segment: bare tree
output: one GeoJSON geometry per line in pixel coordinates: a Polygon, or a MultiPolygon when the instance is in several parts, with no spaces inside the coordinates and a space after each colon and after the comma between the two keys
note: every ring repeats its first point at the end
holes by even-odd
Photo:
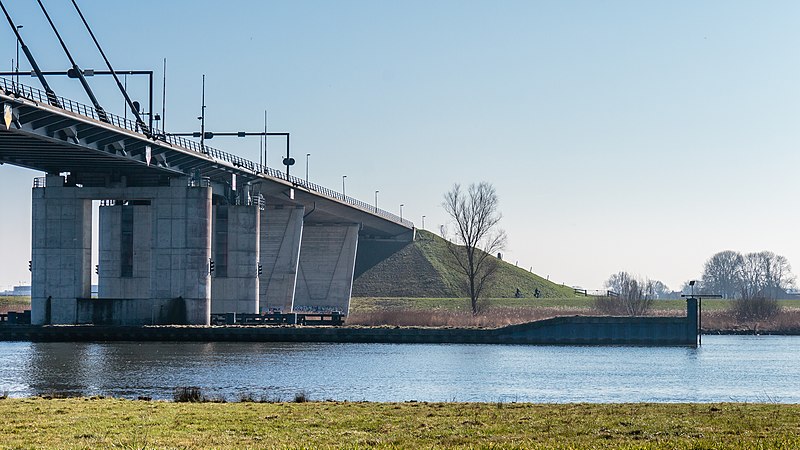
{"type": "Polygon", "coordinates": [[[455,230],[454,240],[447,239],[447,246],[458,266],[466,277],[466,290],[470,298],[473,315],[478,315],[478,300],[484,288],[491,280],[498,267],[498,261],[491,256],[505,247],[506,239],[505,232],[497,227],[502,216],[498,210],[499,201],[493,186],[486,182],[472,183],[465,193],[459,184],[454,184],[453,188],[445,194],[443,207],[452,220],[455,230]]]}
{"type": "Polygon", "coordinates": [[[703,291],[707,293],[712,293],[721,295],[727,299],[735,298],[740,292],[742,288],[742,274],[744,263],[744,258],[739,252],[727,250],[716,253],[716,254],[706,261],[702,278],[703,291]]]}
{"type": "Polygon", "coordinates": [[[648,279],[639,279],[625,271],[620,272],[612,275],[606,283],[607,288],[617,293],[619,297],[601,302],[596,302],[595,306],[599,309],[607,309],[609,313],[623,312],[628,315],[633,316],[638,316],[645,315],[651,307],[655,294],[655,289],[656,283],[664,284],[657,281],[653,281],[648,279]]]}
{"type": "Polygon", "coordinates": [[[743,258],[741,292],[741,298],[754,298],[759,297],[775,299],[784,294],[787,289],[793,287],[795,278],[791,271],[791,267],[786,257],[768,251],[753,253],[748,253],[743,258]]]}

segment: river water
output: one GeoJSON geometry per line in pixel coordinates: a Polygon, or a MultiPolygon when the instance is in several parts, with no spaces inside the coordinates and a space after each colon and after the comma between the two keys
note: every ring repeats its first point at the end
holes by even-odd
{"type": "Polygon", "coordinates": [[[133,342],[69,343],[0,342],[0,391],[15,397],[43,394],[100,395],[133,398],[144,395],[157,399],[170,399],[176,386],[198,386],[209,397],[223,397],[232,402],[244,394],[257,398],[291,400],[297,392],[304,392],[313,400],[389,401],[576,402],[763,402],[800,403],[800,337],[754,336],[704,336],[702,348],[508,346],[498,345],[345,344],[317,343],[137,343],[133,342]]]}

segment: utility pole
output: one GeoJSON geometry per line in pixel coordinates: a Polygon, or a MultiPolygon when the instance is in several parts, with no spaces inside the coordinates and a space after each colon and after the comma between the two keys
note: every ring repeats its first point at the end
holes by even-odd
{"type": "Polygon", "coordinates": [[[206,152],[204,144],[205,136],[205,111],[206,107],[205,102],[205,74],[203,74],[202,79],[201,112],[201,116],[197,118],[201,121],[200,141],[202,153],[206,152]]]}

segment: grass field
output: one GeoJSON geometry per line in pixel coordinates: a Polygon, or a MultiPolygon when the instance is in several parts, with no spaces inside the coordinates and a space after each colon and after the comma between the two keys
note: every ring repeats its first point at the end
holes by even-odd
{"type": "Polygon", "coordinates": [[[0,296],[0,314],[5,313],[9,311],[15,311],[20,312],[26,309],[30,309],[30,297],[8,296],[0,296]]]}
{"type": "MultiPolygon", "coordinates": [[[[467,298],[353,298],[347,323],[351,325],[441,326],[460,327],[496,327],[545,319],[558,316],[589,315],[602,314],[593,308],[593,299],[589,297],[565,297],[561,298],[497,298],[484,301],[481,315],[472,316],[467,298]]],[[[702,327],[705,333],[767,333],[800,334],[800,300],[779,300],[783,310],[774,318],[744,322],[738,320],[730,309],[732,301],[715,299],[703,301],[702,327]]],[[[654,302],[649,315],[658,316],[685,316],[686,300],[659,300],[654,302]]]]}
{"type": "MultiPolygon", "coordinates": [[[[352,298],[351,303],[351,312],[365,312],[388,309],[465,311],[469,311],[469,299],[465,298],[352,298]]],[[[561,308],[574,309],[579,308],[590,309],[594,303],[592,297],[558,297],[556,298],[496,298],[483,300],[485,306],[499,308],[561,308]]],[[[660,311],[685,311],[686,301],[682,299],[677,300],[658,300],[653,302],[653,310],[660,311]]],[[[703,310],[708,311],[720,311],[729,308],[731,301],[719,299],[703,300],[703,310]]],[[[780,300],[781,306],[792,308],[800,308],[800,300],[780,300]]]]}
{"type": "Polygon", "coordinates": [[[336,402],[280,403],[182,403],[103,399],[0,399],[0,415],[5,419],[0,432],[0,448],[366,448],[537,448],[560,449],[585,448],[662,448],[677,449],[800,448],[800,405],[752,404],[569,404],[565,405],[460,403],[358,403],[336,402]]]}

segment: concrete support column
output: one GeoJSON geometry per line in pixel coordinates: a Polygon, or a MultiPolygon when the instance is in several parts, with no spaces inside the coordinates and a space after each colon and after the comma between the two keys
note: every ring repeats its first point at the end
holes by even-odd
{"type": "Polygon", "coordinates": [[[63,179],[57,176],[47,176],[46,187],[33,188],[32,224],[32,323],[37,325],[48,324],[74,324],[78,321],[77,298],[87,298],[91,296],[91,201],[80,198],[76,194],[80,187],[65,187],[63,179]]]}
{"type": "Polygon", "coordinates": [[[348,315],[358,240],[359,224],[320,224],[306,225],[303,230],[295,303],[295,310],[337,310],[348,315]]]}
{"type": "Polygon", "coordinates": [[[208,187],[186,187],[186,180],[178,179],[170,188],[159,188],[159,196],[152,201],[152,235],[151,294],[152,298],[171,299],[174,303],[169,307],[174,310],[169,315],[175,318],[182,318],[186,324],[210,325],[211,299],[211,279],[209,271],[209,265],[211,258],[211,200],[212,190],[208,187]]]}
{"type": "Polygon", "coordinates": [[[259,305],[259,283],[258,272],[260,213],[258,206],[228,205],[213,206],[212,247],[212,259],[215,263],[215,271],[212,275],[212,290],[211,313],[258,313],[259,305]]]}
{"type": "Polygon", "coordinates": [[[109,206],[102,205],[99,209],[99,252],[98,296],[102,298],[150,300],[151,272],[152,222],[151,206],[138,204],[119,205],[109,206]]]}
{"type": "Polygon", "coordinates": [[[260,262],[262,269],[259,286],[259,311],[264,312],[274,308],[280,309],[284,312],[290,312],[293,308],[303,227],[304,206],[267,206],[265,210],[261,212],[260,227],[260,262]]]}

